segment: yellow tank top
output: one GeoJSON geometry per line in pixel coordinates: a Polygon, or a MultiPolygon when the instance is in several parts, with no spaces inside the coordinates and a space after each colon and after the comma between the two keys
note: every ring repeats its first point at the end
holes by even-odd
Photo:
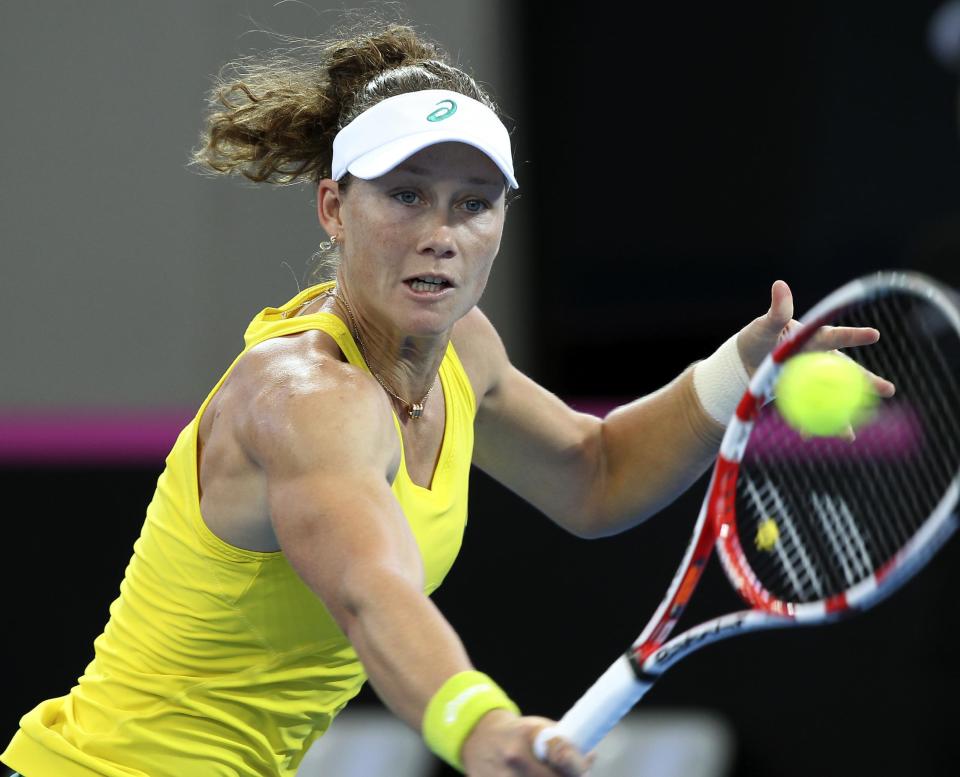
{"type": "MultiPolygon", "coordinates": [[[[21,719],[19,729],[0,760],[29,777],[92,777],[219,777],[293,775],[305,751],[360,688],[366,678],[357,655],[320,600],[305,586],[281,552],[255,552],[228,545],[206,527],[199,510],[196,448],[198,423],[208,403],[245,352],[265,339],[319,328],[334,338],[351,364],[367,368],[344,322],[331,314],[293,315],[332,283],[308,288],[280,308],[265,308],[250,324],[245,334],[245,347],[180,434],[168,457],[104,632],[94,642],[95,656],[68,695],[42,702],[21,719]]],[[[459,551],[466,519],[468,479],[472,452],[475,396],[451,343],[439,371],[447,418],[441,450],[430,489],[412,483],[402,459],[392,488],[407,517],[424,561],[426,594],[439,587],[459,551]]]]}

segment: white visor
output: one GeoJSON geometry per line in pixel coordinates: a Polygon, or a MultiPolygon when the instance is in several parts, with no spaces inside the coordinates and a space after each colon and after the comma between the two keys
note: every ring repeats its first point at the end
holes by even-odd
{"type": "Polygon", "coordinates": [[[337,181],[348,172],[359,178],[369,180],[383,175],[417,152],[429,146],[444,142],[461,142],[475,147],[488,156],[500,169],[512,188],[520,188],[514,176],[509,133],[494,112],[480,102],[460,93],[444,90],[423,90],[387,98],[361,114],[336,135],[333,145],[332,178],[337,181]]]}

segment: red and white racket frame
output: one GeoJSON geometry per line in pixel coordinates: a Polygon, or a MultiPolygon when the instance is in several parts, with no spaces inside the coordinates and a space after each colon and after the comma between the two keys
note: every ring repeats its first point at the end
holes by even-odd
{"type": "Polygon", "coordinates": [[[739,541],[736,524],[735,498],[739,467],[759,411],[772,395],[772,390],[784,362],[803,347],[818,329],[854,303],[896,290],[920,296],[937,306],[960,334],[960,314],[943,289],[922,275],[904,272],[884,272],[851,281],[822,300],[801,319],[801,325],[768,356],[754,374],[726,430],[689,547],[663,601],[639,637],[554,726],[541,731],[533,747],[538,757],[544,759],[548,740],[560,736],[572,742],[582,752],[590,752],[616,724],[639,701],[664,671],[698,648],[737,634],[772,628],[820,623],[865,609],[896,590],[924,565],[956,530],[960,474],[956,476],[929,518],[901,551],[874,573],[843,593],[819,602],[800,604],[783,602],[764,588],[753,574],[739,541]],[[715,546],[728,579],[751,608],[714,618],[670,639],[670,634],[684,612],[715,546]]]}

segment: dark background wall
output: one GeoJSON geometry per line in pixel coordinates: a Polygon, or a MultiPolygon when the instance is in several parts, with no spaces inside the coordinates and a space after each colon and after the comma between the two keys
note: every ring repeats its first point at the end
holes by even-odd
{"type": "MultiPolygon", "coordinates": [[[[655,389],[767,308],[771,281],[782,276],[793,286],[800,313],[830,289],[863,272],[890,267],[920,267],[959,286],[960,142],[955,121],[956,79],[937,66],[925,47],[926,26],[937,2],[865,3],[613,6],[571,17],[552,4],[512,4],[500,20],[520,42],[512,91],[526,96],[516,142],[521,194],[510,215],[530,220],[529,252],[500,259],[520,263],[528,292],[511,310],[530,331],[529,372],[563,397],[631,397],[655,389]]],[[[954,774],[960,747],[955,736],[960,543],[954,541],[921,577],[875,611],[837,626],[752,636],[709,647],[668,673],[643,703],[649,709],[709,709],[729,720],[737,736],[736,775],[954,774]]],[[[705,488],[703,481],[647,525],[620,537],[587,543],[566,536],[510,494],[477,473],[464,552],[436,599],[462,636],[476,664],[498,678],[528,712],[558,716],[636,635],[658,602],[683,551],[705,488]]],[[[0,731],[12,731],[20,714],[42,698],[64,693],[83,670],[115,594],[163,461],[86,465],[77,461],[54,468],[7,463],[0,476],[6,499],[4,659],[11,676],[0,707],[0,731]]],[[[689,618],[739,605],[715,567],[704,582],[689,618]]],[[[12,323],[24,343],[32,337],[27,318],[12,323]]],[[[215,370],[218,375],[233,352],[224,346],[215,370]]]]}
{"type": "MultiPolygon", "coordinates": [[[[565,391],[635,393],[637,375],[652,387],[767,308],[771,281],[782,277],[793,286],[800,311],[843,281],[874,269],[916,265],[960,214],[955,79],[936,64],[926,48],[926,28],[936,2],[816,2],[782,4],[659,3],[570,18],[549,12],[549,4],[524,4],[526,75],[531,114],[519,145],[520,169],[532,183],[523,193],[540,226],[534,301],[544,377],[565,391]]],[[[935,269],[956,276],[957,255],[950,255],[935,269]]]]}

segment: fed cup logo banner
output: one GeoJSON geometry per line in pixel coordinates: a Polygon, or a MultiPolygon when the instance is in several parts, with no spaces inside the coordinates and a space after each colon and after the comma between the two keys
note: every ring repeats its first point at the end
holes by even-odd
{"type": "Polygon", "coordinates": [[[457,105],[455,101],[451,99],[445,99],[436,104],[442,106],[433,111],[426,117],[429,122],[439,122],[452,116],[457,110],[457,105]]]}

